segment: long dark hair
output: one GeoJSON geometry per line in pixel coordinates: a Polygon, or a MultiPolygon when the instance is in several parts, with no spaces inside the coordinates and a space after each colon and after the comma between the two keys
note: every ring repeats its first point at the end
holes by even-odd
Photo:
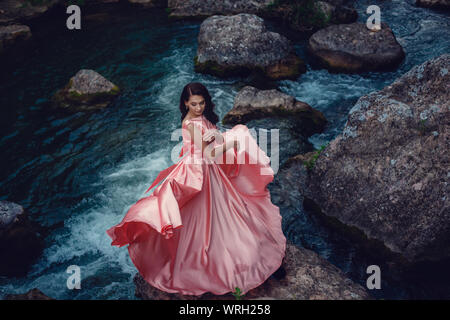
{"type": "Polygon", "coordinates": [[[205,100],[205,108],[203,114],[211,123],[215,125],[219,121],[219,117],[217,115],[214,111],[215,105],[212,101],[211,97],[206,87],[202,84],[198,82],[191,82],[184,87],[180,97],[180,104],[179,106],[181,114],[181,120],[182,122],[188,111],[185,104],[189,99],[190,95],[198,95],[202,96],[205,100]]]}

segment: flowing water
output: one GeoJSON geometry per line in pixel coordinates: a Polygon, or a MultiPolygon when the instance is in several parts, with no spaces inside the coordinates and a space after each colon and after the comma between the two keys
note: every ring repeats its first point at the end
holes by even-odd
{"type": "MultiPolygon", "coordinates": [[[[132,279],[136,271],[125,248],[112,247],[105,231],[120,221],[130,206],[141,198],[159,171],[171,165],[171,153],[179,150],[181,140],[171,140],[171,133],[180,127],[179,96],[184,85],[191,81],[200,81],[208,87],[221,119],[231,107],[235,96],[245,83],[244,79],[233,78],[225,80],[206,75],[196,74],[192,68],[197,46],[196,40],[200,23],[192,21],[176,22],[167,21],[164,9],[156,15],[143,10],[122,9],[109,11],[105,9],[100,14],[83,16],[81,31],[70,31],[65,28],[65,12],[56,13],[53,18],[31,24],[34,41],[26,56],[2,68],[0,79],[0,147],[2,151],[0,179],[0,199],[12,201],[23,205],[38,223],[55,228],[46,239],[46,248],[27,276],[22,278],[0,278],[0,296],[6,293],[21,293],[35,287],[52,297],[60,299],[135,299],[132,279]],[[83,68],[96,70],[123,90],[119,98],[107,109],[92,113],[60,114],[49,108],[49,99],[56,90],[64,86],[70,77],[83,68]],[[68,290],[66,284],[70,264],[81,267],[82,290],[68,290]]],[[[331,74],[324,70],[309,70],[296,81],[278,81],[279,89],[322,111],[330,122],[325,133],[311,137],[309,141],[316,147],[326,143],[341,131],[348,111],[360,96],[382,88],[417,64],[450,51],[450,19],[444,13],[415,7],[411,1],[358,1],[357,7],[360,21],[366,20],[365,7],[376,2],[382,10],[382,20],[388,23],[406,52],[406,59],[395,72],[354,75],[331,74]]],[[[369,261],[345,237],[328,230],[302,209],[302,204],[299,200],[296,206],[282,207],[283,227],[286,236],[297,244],[314,250],[342,269],[348,276],[364,285],[365,278],[360,265],[369,261]]],[[[294,136],[285,122],[264,120],[254,123],[259,126],[280,128],[281,151],[280,162],[297,153],[312,150],[300,137],[289,143],[294,136]]],[[[373,295],[383,298],[421,297],[430,290],[404,281],[389,281],[388,286],[373,295]]],[[[304,56],[304,42],[296,41],[295,46],[299,55],[304,56]]]]}

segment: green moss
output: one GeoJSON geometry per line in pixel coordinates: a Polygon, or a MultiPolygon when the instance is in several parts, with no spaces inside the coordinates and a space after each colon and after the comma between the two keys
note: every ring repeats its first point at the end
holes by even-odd
{"type": "Polygon", "coordinates": [[[115,95],[119,94],[120,92],[120,90],[118,86],[117,85],[113,85],[115,86],[109,91],[110,94],[115,95]]]}
{"type": "Polygon", "coordinates": [[[214,61],[207,61],[203,63],[198,62],[198,56],[194,56],[194,68],[195,72],[209,74],[220,77],[225,77],[234,76],[245,75],[249,74],[252,70],[256,70],[258,68],[251,68],[240,66],[224,67],[214,61]]]}
{"type": "Polygon", "coordinates": [[[76,91],[69,91],[68,94],[72,100],[73,98],[74,100],[82,97],[82,94],[81,94],[76,91]]]}
{"type": "Polygon", "coordinates": [[[232,293],[234,297],[238,300],[241,300],[243,295],[242,296],[242,292],[240,288],[238,287],[236,287],[234,292],[232,293]]]}
{"type": "Polygon", "coordinates": [[[318,158],[321,153],[326,147],[326,145],[322,145],[313,155],[310,160],[306,161],[303,163],[308,170],[309,170],[313,169],[318,158]]]}
{"type": "Polygon", "coordinates": [[[265,11],[276,11],[279,9],[283,9],[284,12],[287,8],[290,14],[284,15],[283,13],[283,19],[287,20],[291,25],[300,26],[312,27],[316,29],[322,28],[328,25],[331,19],[331,15],[329,16],[324,13],[319,7],[316,0],[275,0],[270,4],[265,7],[265,11]]]}
{"type": "Polygon", "coordinates": [[[421,119],[418,125],[418,130],[421,135],[424,135],[427,131],[427,119],[421,119]]]}

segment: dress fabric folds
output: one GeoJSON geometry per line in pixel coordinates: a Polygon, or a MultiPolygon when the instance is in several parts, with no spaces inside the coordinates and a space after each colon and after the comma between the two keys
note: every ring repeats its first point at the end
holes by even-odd
{"type": "MultiPolygon", "coordinates": [[[[221,134],[226,140],[235,135],[240,141],[242,147],[238,152],[233,148],[213,160],[202,157],[201,151],[193,142],[186,127],[191,122],[201,130],[202,134],[209,129],[218,129],[204,115],[186,121],[183,125],[183,147],[180,154],[181,158],[177,163],[162,171],[147,191],[162,181],[152,194],[141,199],[131,206],[122,221],[106,231],[112,240],[111,245],[121,247],[127,245],[130,257],[142,277],[151,285],[165,292],[189,295],[200,295],[206,292],[220,295],[235,291],[237,286],[243,294],[260,285],[279,268],[285,255],[286,239],[283,233],[279,208],[272,203],[267,185],[275,177],[269,164],[270,160],[259,147],[246,126],[240,124],[221,134]]],[[[212,144],[221,145],[216,139],[212,144]]]]}

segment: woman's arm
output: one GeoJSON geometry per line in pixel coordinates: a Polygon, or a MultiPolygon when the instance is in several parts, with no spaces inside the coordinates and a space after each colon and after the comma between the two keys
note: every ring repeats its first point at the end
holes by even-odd
{"type": "Polygon", "coordinates": [[[206,155],[210,159],[212,160],[217,157],[224,153],[229,149],[233,147],[239,149],[239,143],[236,139],[226,141],[222,144],[213,148],[209,144],[213,141],[207,142],[209,141],[203,141],[201,132],[194,124],[190,123],[186,126],[189,132],[192,140],[201,151],[202,149],[202,155],[206,155]],[[207,147],[206,152],[204,151],[207,147]]]}

